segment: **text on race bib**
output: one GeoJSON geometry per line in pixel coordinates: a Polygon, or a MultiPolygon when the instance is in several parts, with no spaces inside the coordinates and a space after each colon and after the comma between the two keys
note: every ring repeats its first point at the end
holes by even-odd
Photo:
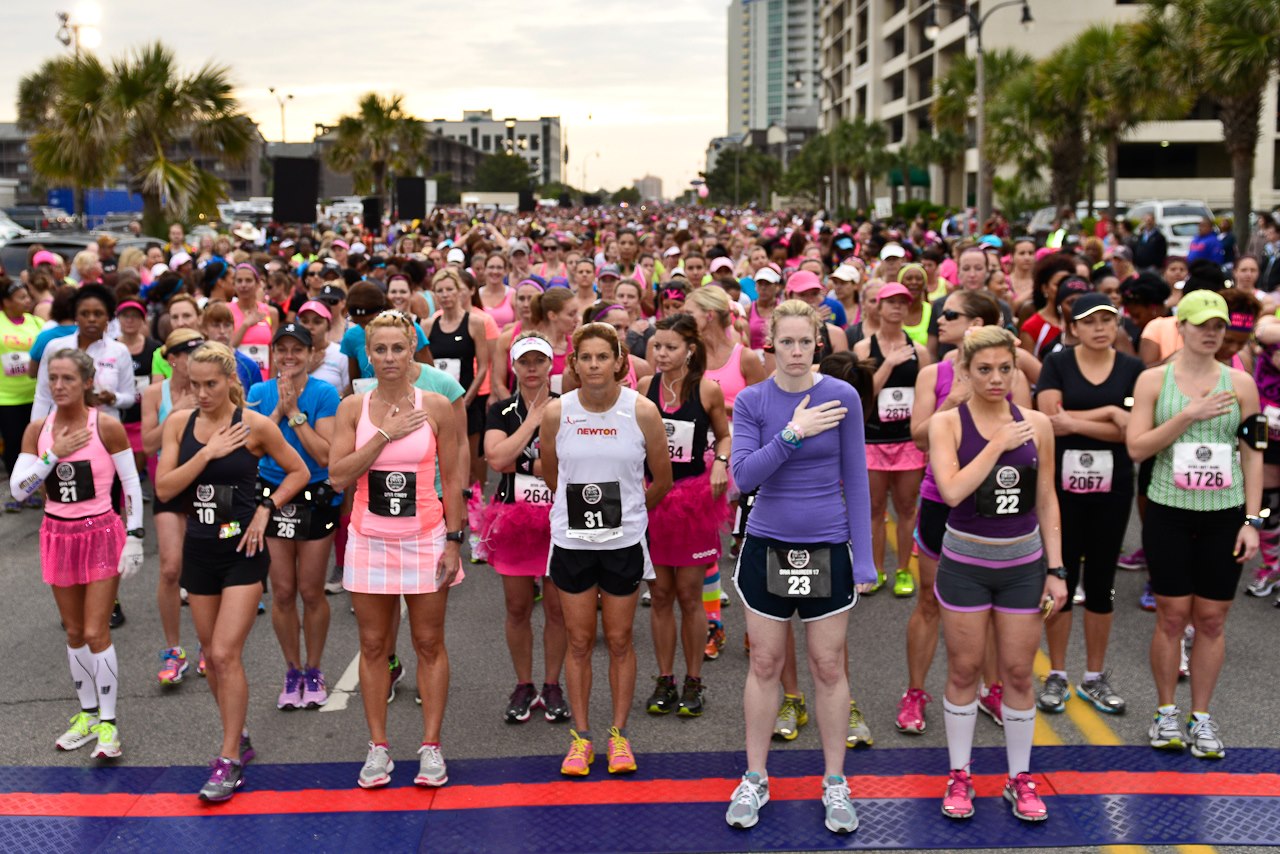
{"type": "Polygon", "coordinates": [[[514,479],[515,499],[516,503],[523,503],[540,506],[550,506],[553,501],[553,495],[549,487],[542,478],[531,475],[516,473],[514,479]]]}
{"type": "Polygon", "coordinates": [[[264,376],[268,373],[270,361],[270,356],[269,347],[264,344],[242,344],[236,348],[242,354],[252,360],[262,372],[264,376]]]}
{"type": "Polygon", "coordinates": [[[26,351],[9,351],[0,356],[0,361],[3,365],[4,375],[9,377],[26,376],[30,362],[30,354],[26,351]]]}
{"type": "Polygon", "coordinates": [[[1093,493],[1109,493],[1112,489],[1114,466],[1113,454],[1111,450],[1064,450],[1061,477],[1063,491],[1080,494],[1093,493]]]}
{"type": "Polygon", "coordinates": [[[672,463],[687,463],[692,461],[695,426],[693,422],[666,418],[662,418],[666,435],[670,458],[672,463]]]}
{"type": "Polygon", "coordinates": [[[1280,439],[1280,407],[1269,404],[1263,406],[1262,413],[1266,419],[1268,427],[1268,432],[1271,439],[1280,439]]]}
{"type": "Polygon", "coordinates": [[[1173,447],[1173,476],[1175,487],[1186,490],[1212,490],[1230,488],[1232,484],[1233,447],[1226,443],[1211,443],[1177,442],[1173,447]]]}
{"type": "Polygon", "coordinates": [[[566,535],[571,538],[597,543],[608,541],[622,536],[622,508],[620,484],[616,481],[598,483],[566,484],[565,495],[568,520],[566,535]]]}
{"type": "Polygon", "coordinates": [[[78,461],[62,461],[55,465],[53,477],[46,481],[48,500],[65,504],[76,503],[91,500],[97,496],[90,462],[86,460],[78,461]]]}
{"type": "Polygon", "coordinates": [[[435,367],[446,373],[454,380],[460,382],[461,378],[461,360],[454,358],[436,358],[434,361],[435,367]]]}
{"type": "Polygon", "coordinates": [[[1032,511],[1036,502],[1037,469],[1031,466],[997,465],[975,492],[975,503],[978,514],[988,518],[1003,518],[1020,515],[1032,511]]]}
{"type": "Polygon", "coordinates": [[[882,389],[877,398],[878,417],[881,422],[898,422],[910,420],[914,401],[914,388],[906,387],[887,387],[882,389]]]}
{"type": "Polygon", "coordinates": [[[393,518],[412,517],[416,516],[416,472],[389,471],[369,470],[368,475],[368,507],[370,512],[376,515],[393,518]]]}
{"type": "Polygon", "coordinates": [[[197,484],[194,488],[192,495],[191,511],[197,522],[204,526],[221,526],[233,523],[233,486],[222,484],[197,484]]]}
{"type": "Polygon", "coordinates": [[[276,508],[272,513],[266,536],[287,540],[304,539],[310,533],[312,508],[308,506],[294,503],[290,503],[276,508]]]}
{"type": "Polygon", "coordinates": [[[766,585],[769,593],[788,598],[830,598],[832,577],[830,548],[815,548],[785,547],[768,549],[766,561],[766,585]]]}

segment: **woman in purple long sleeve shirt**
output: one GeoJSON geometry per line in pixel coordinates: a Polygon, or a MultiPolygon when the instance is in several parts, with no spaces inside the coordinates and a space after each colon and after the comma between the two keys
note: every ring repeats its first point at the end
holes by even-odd
{"type": "Polygon", "coordinates": [[[811,371],[820,322],[812,307],[793,299],[777,307],[769,320],[778,368],[770,379],[742,391],[736,401],[731,469],[742,493],[759,489],[733,580],[747,609],[747,625],[752,643],[751,665],[745,688],[747,771],[733,795],[725,820],[733,827],[748,828],[757,823],[759,810],[768,800],[767,761],[789,621],[797,612],[805,625],[815,696],[814,708],[822,740],[825,765],[822,797],[828,830],[851,833],[858,823],[843,770],[849,691],[843,660],[849,611],[876,577],[870,546],[870,508],[861,404],[851,385],[811,371]]]}

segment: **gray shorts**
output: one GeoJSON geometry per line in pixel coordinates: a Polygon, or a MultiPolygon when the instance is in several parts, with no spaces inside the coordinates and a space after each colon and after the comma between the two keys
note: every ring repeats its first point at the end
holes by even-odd
{"type": "Polygon", "coordinates": [[[941,606],[951,611],[972,612],[994,609],[1006,613],[1033,614],[1039,612],[1046,581],[1046,568],[1042,544],[1038,529],[1028,536],[1009,540],[993,540],[955,532],[949,526],[943,539],[935,586],[935,594],[941,606]]]}

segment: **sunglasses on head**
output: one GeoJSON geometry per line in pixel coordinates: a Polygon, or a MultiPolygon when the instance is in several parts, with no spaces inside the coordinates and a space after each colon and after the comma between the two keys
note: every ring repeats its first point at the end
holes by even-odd
{"type": "Polygon", "coordinates": [[[954,310],[947,309],[942,311],[941,314],[942,318],[948,321],[954,321],[962,317],[967,317],[964,313],[954,310]]]}

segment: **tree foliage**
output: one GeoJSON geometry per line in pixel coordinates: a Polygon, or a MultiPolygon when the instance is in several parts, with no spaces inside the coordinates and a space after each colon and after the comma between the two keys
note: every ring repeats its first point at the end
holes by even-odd
{"type": "Polygon", "coordinates": [[[393,175],[414,175],[429,169],[430,164],[426,149],[426,126],[422,121],[408,114],[403,107],[403,96],[398,94],[384,96],[371,92],[361,97],[355,113],[341,116],[332,132],[334,142],[326,151],[326,159],[333,170],[352,175],[355,191],[359,194],[372,194],[383,198],[384,210],[389,210],[390,186],[393,175]]]}
{"type": "Polygon", "coordinates": [[[532,189],[533,183],[533,174],[528,161],[516,154],[501,152],[484,157],[476,171],[475,189],[484,192],[515,192],[532,189]]]}
{"type": "Polygon", "coordinates": [[[768,207],[773,191],[778,188],[782,178],[782,168],[779,160],[757,149],[736,146],[722,150],[718,157],[715,168],[704,176],[708,190],[708,201],[713,204],[731,204],[746,205],[753,202],[768,207]]]}

